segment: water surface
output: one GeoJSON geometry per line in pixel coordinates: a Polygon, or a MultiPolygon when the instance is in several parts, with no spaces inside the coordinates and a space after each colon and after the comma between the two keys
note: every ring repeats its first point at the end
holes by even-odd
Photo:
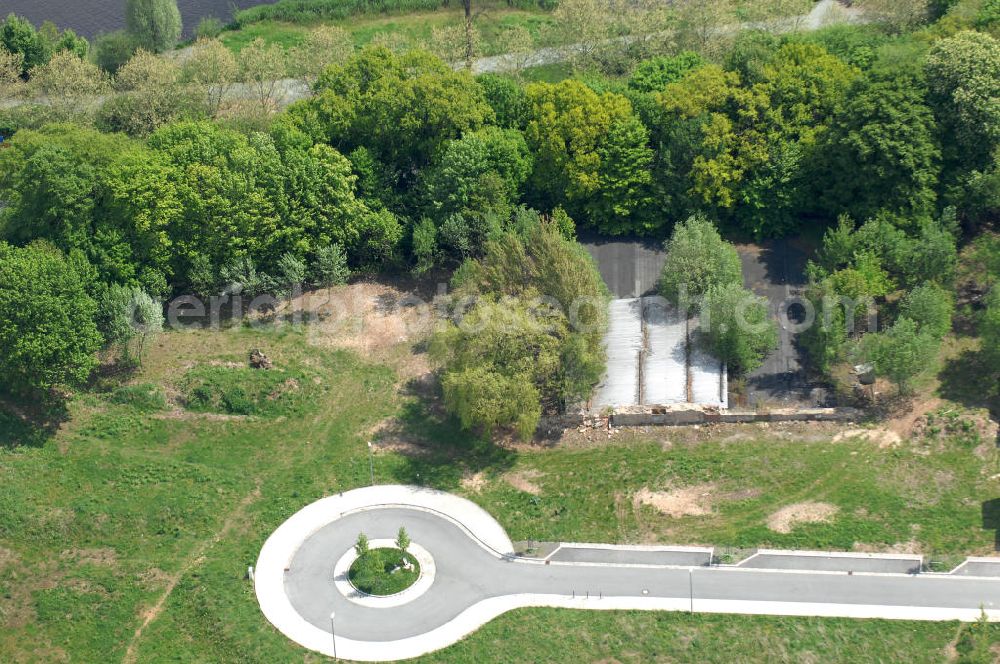
{"type": "MultiPolygon", "coordinates": [[[[46,20],[52,21],[60,28],[71,28],[78,33],[90,38],[102,32],[108,32],[124,27],[124,0],[0,0],[0,16],[4,17],[11,12],[24,16],[37,25],[46,20]]],[[[177,0],[183,23],[185,36],[190,36],[201,19],[208,16],[220,18],[225,22],[231,18],[234,7],[243,8],[265,3],[261,0],[177,0]]]]}

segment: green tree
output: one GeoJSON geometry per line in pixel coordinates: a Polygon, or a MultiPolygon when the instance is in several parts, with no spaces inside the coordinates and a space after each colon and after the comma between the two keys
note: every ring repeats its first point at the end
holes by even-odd
{"type": "Polygon", "coordinates": [[[757,296],[737,283],[709,285],[702,299],[700,307],[700,340],[711,354],[726,364],[730,372],[738,374],[752,371],[761,365],[768,352],[777,347],[778,339],[777,323],[769,316],[767,300],[757,296]]]}
{"type": "Polygon", "coordinates": [[[482,259],[466,261],[451,280],[457,296],[469,297],[475,304],[456,321],[443,326],[432,338],[429,354],[442,368],[446,407],[468,428],[475,427],[490,431],[511,426],[523,437],[531,436],[543,411],[563,411],[570,404],[586,399],[603,373],[605,359],[601,342],[606,324],[607,292],[591,257],[574,241],[566,238],[556,223],[522,210],[517,215],[517,232],[509,231],[488,242],[482,259]]]}
{"type": "Polygon", "coordinates": [[[46,100],[45,108],[48,112],[49,119],[53,121],[89,120],[100,96],[107,91],[107,81],[103,72],[95,65],[82,59],[77,55],[69,51],[61,51],[56,53],[44,64],[31,69],[28,88],[29,92],[46,100]]]}
{"type": "Polygon", "coordinates": [[[735,248],[721,237],[713,223],[703,216],[696,215],[676,225],[670,238],[665,245],[666,259],[659,281],[659,292],[671,302],[681,304],[684,298],[698,299],[714,285],[742,284],[742,268],[739,256],[735,248]]]}
{"type": "Polygon", "coordinates": [[[369,552],[369,541],[367,536],[363,533],[359,533],[355,545],[355,551],[359,557],[369,552]]]}
{"type": "Polygon", "coordinates": [[[260,113],[267,113],[273,111],[281,100],[281,91],[280,80],[286,77],[288,69],[288,55],[282,45],[266,42],[261,38],[257,38],[240,50],[238,58],[238,68],[239,80],[251,88],[258,104],[260,113]]]}
{"type": "Polygon", "coordinates": [[[126,362],[136,362],[141,365],[145,349],[149,340],[162,332],[164,321],[162,305],[139,288],[112,284],[102,296],[97,316],[100,330],[109,345],[117,346],[126,362]]]}
{"type": "Polygon", "coordinates": [[[47,63],[52,54],[52,50],[50,45],[28,20],[10,13],[0,25],[0,45],[10,53],[22,55],[22,74],[26,74],[32,69],[47,63]]]}
{"type": "Polygon", "coordinates": [[[98,35],[94,43],[94,59],[97,65],[108,74],[114,75],[120,67],[130,60],[142,46],[134,36],[123,30],[98,35]]]}
{"type": "Polygon", "coordinates": [[[439,220],[457,212],[483,212],[508,206],[518,198],[520,190],[531,172],[532,162],[526,142],[519,131],[489,127],[465,134],[461,139],[449,141],[444,147],[440,158],[424,175],[424,194],[430,212],[439,220]],[[483,200],[483,192],[488,189],[487,177],[498,185],[498,200],[483,200]]]}
{"type": "Polygon", "coordinates": [[[38,243],[20,249],[0,242],[0,375],[3,386],[12,391],[23,394],[44,394],[57,386],[77,384],[85,380],[96,365],[96,352],[100,346],[101,337],[94,323],[96,305],[87,293],[88,285],[59,251],[50,245],[38,243]]]}
{"type": "Polygon", "coordinates": [[[817,178],[818,192],[826,210],[835,214],[846,212],[857,218],[866,219],[883,210],[914,217],[927,216],[932,212],[939,173],[940,152],[935,139],[936,126],[932,112],[924,102],[924,88],[920,82],[904,76],[895,76],[884,80],[867,78],[857,81],[831,121],[831,128],[816,153],[821,175],[817,178]]]}
{"type": "Polygon", "coordinates": [[[433,267],[437,260],[438,249],[437,244],[437,228],[431,219],[424,217],[412,228],[412,253],[415,261],[414,272],[419,275],[424,273],[433,267]]]}
{"type": "Polygon", "coordinates": [[[316,94],[312,99],[297,106],[291,113],[320,129],[320,138],[347,152],[364,145],[384,164],[391,166],[404,181],[428,163],[446,141],[460,137],[463,133],[477,129],[493,119],[493,112],[486,103],[482,89],[467,72],[456,72],[440,59],[420,51],[397,55],[383,47],[368,47],[356,54],[343,65],[330,67],[321,75],[315,86],[316,94]]]}
{"type": "Polygon", "coordinates": [[[528,376],[520,375],[509,377],[485,368],[470,367],[462,370],[447,373],[442,380],[445,407],[456,416],[464,429],[479,428],[490,435],[499,427],[512,427],[522,439],[530,439],[536,428],[541,416],[539,396],[528,376]]]}
{"type": "Polygon", "coordinates": [[[183,63],[181,77],[183,82],[203,91],[206,109],[210,116],[216,116],[220,111],[226,96],[238,75],[237,62],[232,52],[216,39],[200,39],[194,44],[189,55],[183,63]]]}
{"type": "Polygon", "coordinates": [[[401,526],[398,531],[396,539],[396,547],[401,551],[406,552],[412,542],[405,528],[401,526]]]}
{"type": "Polygon", "coordinates": [[[877,374],[885,376],[895,383],[900,394],[905,394],[909,391],[911,380],[932,365],[939,349],[939,341],[928,331],[920,331],[916,322],[907,318],[900,318],[886,331],[876,334],[869,334],[863,339],[864,355],[873,365],[877,374]]]}
{"type": "Polygon", "coordinates": [[[952,295],[942,287],[932,282],[928,282],[915,288],[907,294],[901,302],[899,314],[901,318],[907,318],[916,322],[919,333],[926,332],[935,338],[940,339],[951,330],[954,307],[954,303],[952,295]]]}
{"type": "Polygon", "coordinates": [[[127,31],[134,36],[141,46],[155,53],[163,52],[173,47],[180,38],[182,29],[181,17],[177,5],[177,0],[126,0],[125,12],[127,31]]]}
{"type": "Polygon", "coordinates": [[[312,278],[315,285],[327,288],[338,285],[345,284],[350,275],[347,256],[341,245],[337,244],[333,244],[326,246],[318,247],[315,252],[315,256],[312,267],[312,278]]]}
{"type": "Polygon", "coordinates": [[[642,92],[648,93],[662,91],[666,85],[677,82],[690,72],[704,64],[704,59],[696,53],[689,51],[683,51],[675,56],[661,56],[640,62],[632,72],[628,81],[629,88],[642,92]]]}
{"type": "Polygon", "coordinates": [[[598,94],[578,81],[568,80],[554,85],[533,83],[527,90],[531,112],[525,134],[536,161],[530,185],[535,197],[545,209],[563,205],[573,216],[582,216],[592,226],[605,233],[651,232],[663,224],[663,219],[655,215],[637,214],[649,201],[651,151],[648,146],[648,132],[632,112],[631,104],[625,97],[611,93],[598,94]]]}
{"type": "Polygon", "coordinates": [[[782,47],[761,67],[760,80],[752,85],[742,83],[738,74],[710,65],[699,67],[675,83],[669,84],[658,97],[662,112],[657,119],[658,133],[666,139],[664,151],[671,158],[660,173],[664,189],[685,202],[687,211],[709,206],[757,236],[776,235],[789,231],[798,220],[794,214],[803,199],[803,156],[810,153],[838,102],[858,72],[818,46],[793,42],[782,47]]]}
{"type": "Polygon", "coordinates": [[[497,74],[481,74],[476,80],[482,88],[487,102],[494,112],[497,124],[501,127],[515,129],[523,129],[526,125],[528,120],[529,106],[525,90],[518,82],[508,76],[497,74]]]}
{"type": "Polygon", "coordinates": [[[140,49],[130,60],[119,68],[112,84],[117,94],[105,102],[98,116],[98,126],[109,132],[118,131],[134,135],[148,135],[158,127],[186,116],[191,117],[198,115],[198,101],[193,92],[181,84],[179,66],[171,60],[140,49]]]}
{"type": "Polygon", "coordinates": [[[937,109],[939,120],[951,133],[961,153],[952,157],[965,164],[978,165],[986,161],[1000,141],[1000,106],[995,102],[1000,95],[1000,43],[990,35],[971,31],[965,31],[934,43],[926,59],[927,80],[937,109]]]}
{"type": "Polygon", "coordinates": [[[302,43],[292,49],[289,55],[288,62],[289,73],[310,83],[314,83],[325,69],[332,64],[343,64],[354,52],[354,43],[350,33],[338,26],[320,25],[307,33],[302,43]]]}
{"type": "Polygon", "coordinates": [[[181,215],[181,204],[174,186],[174,173],[155,153],[121,135],[109,135],[67,125],[53,125],[38,131],[20,130],[0,154],[0,190],[9,204],[4,234],[20,244],[39,239],[47,239],[65,252],[81,251],[97,270],[101,282],[140,286],[157,295],[164,295],[165,281],[170,275],[171,241],[168,233],[181,215]]]}

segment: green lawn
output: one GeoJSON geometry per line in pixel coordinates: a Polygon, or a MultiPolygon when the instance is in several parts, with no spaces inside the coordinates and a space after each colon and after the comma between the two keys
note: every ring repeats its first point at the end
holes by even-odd
{"type": "Polygon", "coordinates": [[[349,569],[348,576],[355,588],[370,595],[384,596],[393,595],[403,591],[417,581],[420,575],[420,564],[413,556],[396,548],[375,548],[364,553],[355,560],[349,569]],[[404,557],[406,562],[413,566],[412,570],[401,569],[404,557]]]}
{"type": "Polygon", "coordinates": [[[487,474],[486,485],[467,494],[497,517],[515,540],[527,539],[630,542],[653,541],[741,548],[759,546],[850,550],[860,545],[875,549],[905,544],[932,555],[993,553],[996,531],[984,527],[983,504],[1000,496],[1000,481],[988,478],[1000,472],[995,449],[981,459],[975,449],[980,443],[948,437],[913,446],[885,450],[870,442],[769,438],[767,430],[748,427],[729,441],[724,431],[717,440],[674,444],[664,451],[660,442],[613,443],[589,449],[555,449],[519,455],[506,473],[487,474]],[[641,490],[669,492],[697,486],[696,499],[707,514],[666,517],[649,505],[636,506],[631,497],[641,490]],[[834,506],[837,514],[825,523],[802,524],[784,535],[768,528],[768,518],[786,506],[817,501],[834,506]],[[506,478],[514,474],[529,477],[537,492],[518,491],[506,478]]]}
{"type": "MultiPolygon", "coordinates": [[[[124,388],[108,378],[70,403],[68,420],[51,436],[33,432],[11,415],[0,416],[0,648],[4,661],[117,661],[170,662],[299,661],[308,656],[264,623],[245,573],[266,537],[285,519],[313,499],[368,483],[367,440],[376,424],[394,414],[407,437],[430,444],[428,454],[378,453],[374,462],[378,482],[420,482],[464,493],[494,513],[515,538],[560,539],[850,548],[857,542],[876,547],[910,541],[935,554],[981,553],[990,550],[995,533],[982,527],[982,503],[998,495],[996,456],[980,459],[969,437],[947,437],[889,450],[861,441],[831,444],[820,436],[746,427],[702,432],[686,443],[674,429],[629,441],[528,451],[506,449],[457,431],[451,423],[430,417],[416,397],[400,396],[395,370],[366,363],[353,354],[311,346],[306,332],[287,328],[283,332],[251,331],[168,333],[156,342],[141,374],[124,388]],[[720,497],[705,516],[670,518],[630,501],[635,490],[709,484],[720,497]],[[806,500],[830,502],[840,510],[830,523],[803,525],[782,536],[767,529],[767,517],[782,506],[806,500]],[[242,368],[249,349],[260,347],[273,359],[276,369],[264,375],[242,368]],[[478,472],[485,480],[477,491],[461,481],[478,472]],[[538,495],[511,486],[515,475],[538,495]]],[[[958,626],[888,622],[528,610],[511,613],[429,661],[749,661],[763,651],[779,661],[940,661],[958,626]]]]}
{"type": "MultiPolygon", "coordinates": [[[[374,16],[367,15],[327,22],[347,30],[352,36],[357,47],[365,46],[379,33],[393,34],[412,46],[426,46],[432,42],[432,32],[434,28],[465,25],[460,3],[434,11],[374,16]]],[[[526,28],[537,42],[545,27],[552,24],[551,16],[540,10],[526,10],[511,8],[501,3],[493,3],[477,8],[478,15],[474,23],[481,36],[480,47],[481,55],[492,55],[503,52],[503,33],[508,29],[516,26],[526,28]]],[[[290,47],[299,44],[313,24],[288,23],[268,20],[247,25],[237,30],[223,32],[220,37],[225,45],[237,52],[256,38],[290,47]]]]}

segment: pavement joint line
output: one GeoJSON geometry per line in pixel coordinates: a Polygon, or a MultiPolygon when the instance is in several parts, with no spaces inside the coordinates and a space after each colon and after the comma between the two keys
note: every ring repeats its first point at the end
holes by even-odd
{"type": "MultiPolygon", "coordinates": [[[[323,498],[302,508],[279,526],[263,544],[256,568],[253,586],[265,618],[281,632],[303,647],[331,656],[335,647],[339,657],[360,661],[384,661],[406,659],[429,653],[453,644],[501,614],[520,607],[693,611],[699,612],[926,620],[977,620],[984,609],[990,621],[1000,621],[1000,578],[944,574],[869,572],[678,565],[668,566],[571,562],[554,564],[622,569],[622,573],[605,572],[575,576],[561,572],[550,578],[579,589],[575,592],[523,592],[523,588],[545,589],[545,585],[522,585],[506,594],[471,596],[468,604],[443,622],[431,622],[425,632],[386,641],[353,639],[307,621],[292,603],[285,586],[286,570],[282,563],[301,548],[306,538],[347,515],[382,509],[409,509],[425,512],[450,524],[472,541],[492,558],[512,564],[544,565],[546,561],[499,553],[500,549],[513,551],[513,544],[499,523],[479,506],[459,496],[421,487],[383,485],[362,488],[323,498]],[[640,595],[629,586],[617,586],[618,594],[607,592],[608,579],[624,579],[628,567],[652,567],[693,578],[694,572],[709,585],[700,592],[716,596],[710,599],[688,594],[669,585],[661,587],[662,596],[640,595]],[[807,575],[820,585],[823,578],[852,577],[892,579],[858,586],[851,582],[832,582],[830,599],[840,598],[840,602],[823,602],[828,591],[810,593],[813,601],[797,601],[796,584],[787,585],[782,600],[782,584],[769,581],[781,574],[807,575]],[[938,579],[947,583],[940,595],[928,596],[923,579],[938,579]],[[743,572],[748,581],[719,582],[718,572],[743,572]],[[857,597],[844,591],[856,588],[868,592],[857,597]],[[754,590],[756,583],[768,591],[754,590]],[[899,600],[913,602],[900,607],[899,600]],[[856,603],[841,603],[848,598],[856,603]]],[[[388,611],[384,620],[393,621],[392,608],[380,609],[388,611]]],[[[626,550],[631,545],[611,545],[626,550]]],[[[537,581],[549,578],[546,572],[537,581]]],[[[814,557],[825,552],[811,552],[814,557]]]]}

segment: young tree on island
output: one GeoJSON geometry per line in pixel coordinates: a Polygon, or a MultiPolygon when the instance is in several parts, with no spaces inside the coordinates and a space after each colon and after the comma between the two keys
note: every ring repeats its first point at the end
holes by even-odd
{"type": "Polygon", "coordinates": [[[399,550],[405,553],[411,543],[411,541],[405,528],[401,526],[398,531],[396,541],[396,545],[399,550]]]}
{"type": "Polygon", "coordinates": [[[355,545],[355,551],[359,557],[365,555],[369,550],[369,541],[367,536],[363,533],[359,533],[355,545]]]}

